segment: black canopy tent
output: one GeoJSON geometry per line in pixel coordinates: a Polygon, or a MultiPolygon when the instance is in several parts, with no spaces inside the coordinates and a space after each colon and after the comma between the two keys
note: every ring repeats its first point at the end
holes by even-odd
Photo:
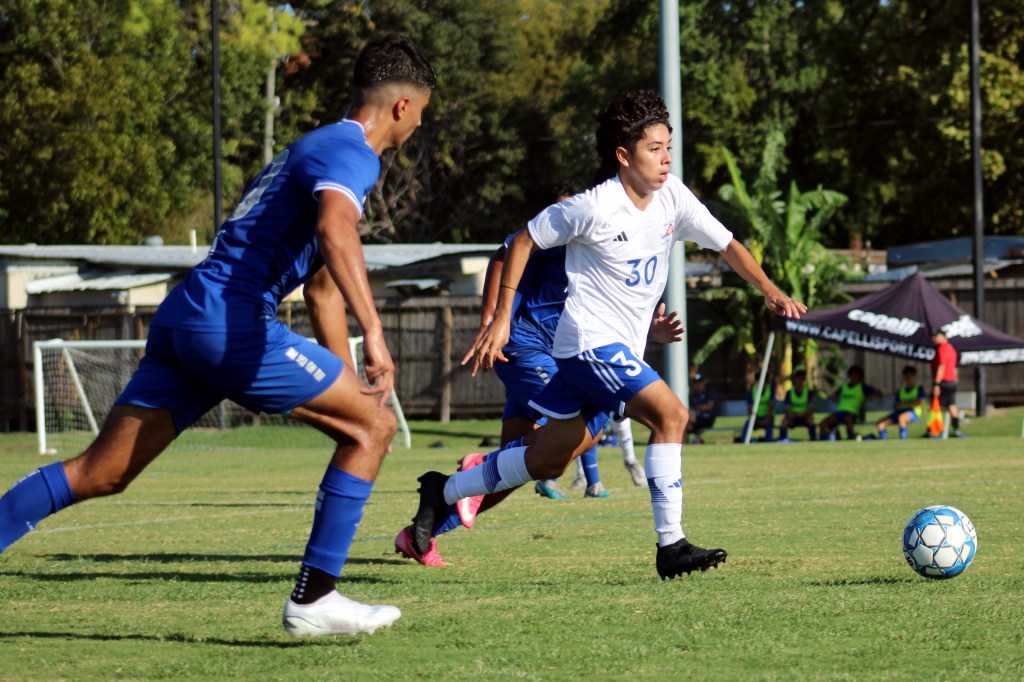
{"type": "MultiPolygon", "coordinates": [[[[799,319],[776,317],[768,342],[757,388],[755,405],[762,392],[768,364],[776,333],[784,333],[919,361],[931,361],[935,352],[931,339],[931,329],[941,328],[958,353],[960,365],[986,365],[1024,362],[1024,340],[997,330],[962,311],[917,273],[884,289],[835,308],[808,312],[799,319]]],[[[747,427],[744,441],[748,443],[752,429],[747,427]]]]}

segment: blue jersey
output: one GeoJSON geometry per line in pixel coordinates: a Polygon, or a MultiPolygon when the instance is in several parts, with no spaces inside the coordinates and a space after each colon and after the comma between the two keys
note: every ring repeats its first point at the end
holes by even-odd
{"type": "Polygon", "coordinates": [[[327,189],[342,192],[361,209],[379,174],[379,158],[367,141],[361,124],[345,119],[305,135],[275,157],[254,182],[237,208],[219,229],[206,259],[190,271],[185,280],[170,293],[155,315],[152,325],[199,331],[219,331],[260,328],[275,317],[280,300],[303,283],[322,266],[316,232],[319,207],[317,192],[327,189]]]}
{"type": "MultiPolygon", "coordinates": [[[[550,354],[553,346],[555,332],[566,302],[568,280],[565,269],[566,246],[562,246],[534,252],[530,257],[521,278],[513,305],[510,336],[507,348],[534,348],[550,354]]],[[[506,249],[518,232],[507,237],[505,244],[506,249]]]]}

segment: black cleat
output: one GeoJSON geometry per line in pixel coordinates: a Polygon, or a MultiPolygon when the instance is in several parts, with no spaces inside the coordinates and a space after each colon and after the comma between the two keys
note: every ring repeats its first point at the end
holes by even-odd
{"type": "Polygon", "coordinates": [[[445,501],[444,492],[445,484],[449,477],[437,471],[431,471],[424,474],[417,479],[420,484],[420,500],[418,510],[413,518],[412,539],[413,547],[419,555],[424,555],[429,549],[433,530],[437,520],[441,518],[449,506],[445,501]]]}
{"type": "Polygon", "coordinates": [[[689,574],[694,570],[704,571],[726,561],[727,553],[724,549],[704,549],[691,544],[684,538],[671,545],[658,547],[656,562],[656,568],[661,579],[677,577],[683,573],[689,574]]]}

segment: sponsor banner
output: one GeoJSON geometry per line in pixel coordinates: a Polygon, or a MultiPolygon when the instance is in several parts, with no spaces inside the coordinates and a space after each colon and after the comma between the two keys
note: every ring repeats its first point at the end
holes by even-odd
{"type": "Polygon", "coordinates": [[[1024,362],[1024,348],[1015,348],[1011,349],[986,350],[976,351],[965,351],[960,354],[960,364],[998,364],[1024,362]]]}
{"type": "Polygon", "coordinates": [[[924,346],[907,341],[892,339],[872,334],[787,318],[784,326],[787,332],[801,335],[820,340],[847,345],[877,352],[888,353],[922,361],[930,361],[936,353],[933,346],[924,346]]]}

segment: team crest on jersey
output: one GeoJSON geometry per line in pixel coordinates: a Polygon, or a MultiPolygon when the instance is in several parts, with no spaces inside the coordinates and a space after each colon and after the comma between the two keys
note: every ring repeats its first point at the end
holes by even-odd
{"type": "Polygon", "coordinates": [[[669,221],[665,224],[663,233],[662,238],[663,241],[672,239],[674,228],[674,222],[669,221]]]}

